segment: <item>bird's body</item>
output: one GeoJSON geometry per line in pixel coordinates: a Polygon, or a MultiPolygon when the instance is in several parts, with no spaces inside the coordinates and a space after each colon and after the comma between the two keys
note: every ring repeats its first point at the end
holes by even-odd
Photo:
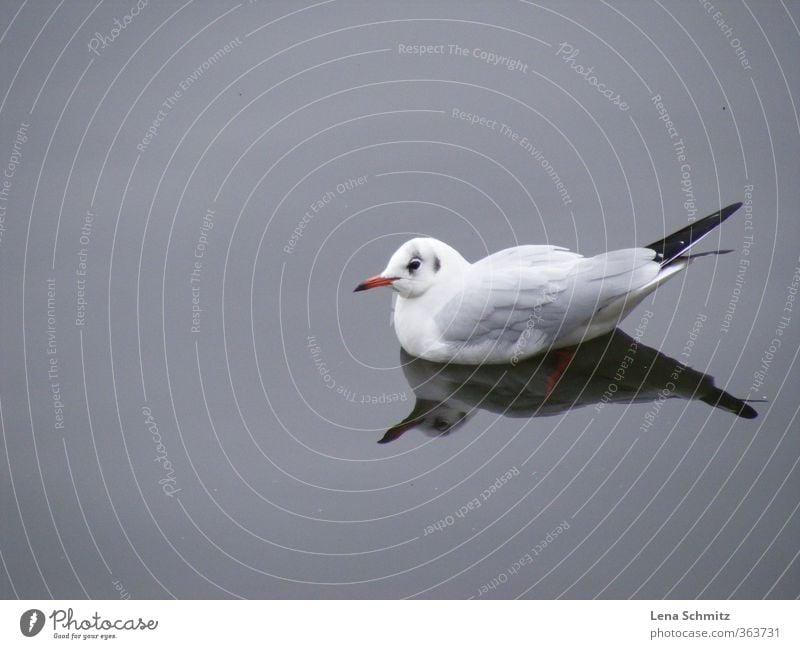
{"type": "Polygon", "coordinates": [[[521,359],[549,349],[572,345],[611,331],[620,319],[664,279],[652,249],[630,249],[590,258],[551,246],[522,246],[502,251],[459,269],[458,275],[418,297],[410,298],[398,297],[394,314],[394,327],[401,345],[410,354],[434,361],[464,363],[503,363],[521,359]]]}
{"type": "Polygon", "coordinates": [[[511,363],[550,349],[570,346],[609,332],[647,295],[690,263],[684,253],[740,206],[736,203],[646,247],[622,249],[587,258],[558,246],[528,245],[505,249],[471,264],[449,245],[430,237],[409,240],[393,255],[385,271],[358,286],[356,291],[389,284],[398,292],[393,324],[401,345],[408,353],[431,361],[465,363],[511,363]]]}

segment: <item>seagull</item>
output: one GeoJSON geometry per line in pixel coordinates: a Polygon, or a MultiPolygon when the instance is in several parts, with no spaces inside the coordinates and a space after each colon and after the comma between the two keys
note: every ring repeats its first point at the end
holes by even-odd
{"type": "Polygon", "coordinates": [[[512,363],[549,350],[569,347],[612,331],[628,313],[658,286],[687,267],[691,260],[699,256],[685,253],[743,205],[736,202],[645,247],[621,249],[588,258],[555,245],[525,245],[501,250],[472,264],[450,245],[433,238],[415,238],[403,244],[392,256],[384,272],[359,283],[354,292],[389,285],[398,295],[394,311],[394,328],[402,348],[411,355],[431,361],[470,364],[512,363]]]}

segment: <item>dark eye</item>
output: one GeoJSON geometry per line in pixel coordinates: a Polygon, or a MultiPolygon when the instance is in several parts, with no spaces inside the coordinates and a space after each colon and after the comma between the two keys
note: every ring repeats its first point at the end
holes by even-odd
{"type": "Polygon", "coordinates": [[[409,271],[413,272],[420,268],[422,261],[418,258],[414,258],[408,263],[407,268],[409,271]]]}

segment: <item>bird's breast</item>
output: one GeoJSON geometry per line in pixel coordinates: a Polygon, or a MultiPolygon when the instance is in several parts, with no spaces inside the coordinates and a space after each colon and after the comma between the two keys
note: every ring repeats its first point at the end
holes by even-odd
{"type": "Polygon", "coordinates": [[[441,345],[439,332],[433,317],[434,311],[420,298],[408,298],[398,297],[395,305],[394,316],[394,326],[396,335],[402,347],[410,354],[425,358],[430,358],[436,355],[437,348],[441,345]]]}

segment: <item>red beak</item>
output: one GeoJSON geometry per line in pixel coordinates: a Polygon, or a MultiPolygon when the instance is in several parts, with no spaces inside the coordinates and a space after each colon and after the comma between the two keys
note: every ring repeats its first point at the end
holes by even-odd
{"type": "Polygon", "coordinates": [[[386,278],[378,275],[367,279],[358,285],[354,290],[354,292],[358,292],[377,287],[390,285],[399,278],[393,277],[386,278]]]}

